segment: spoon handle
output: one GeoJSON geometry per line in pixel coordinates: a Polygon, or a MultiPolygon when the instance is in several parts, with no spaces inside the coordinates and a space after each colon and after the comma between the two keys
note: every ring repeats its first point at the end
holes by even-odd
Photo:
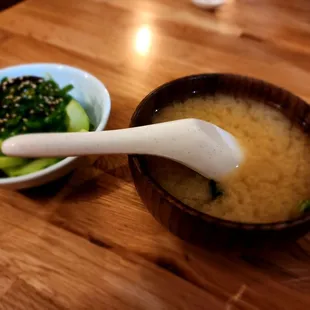
{"type": "Polygon", "coordinates": [[[77,156],[88,155],[111,154],[147,154],[162,155],[162,145],[166,146],[169,139],[169,128],[173,122],[168,122],[155,125],[150,125],[125,129],[96,132],[62,133],[44,133],[20,135],[5,140],[2,145],[2,151],[5,155],[21,157],[56,157],[77,156]]]}

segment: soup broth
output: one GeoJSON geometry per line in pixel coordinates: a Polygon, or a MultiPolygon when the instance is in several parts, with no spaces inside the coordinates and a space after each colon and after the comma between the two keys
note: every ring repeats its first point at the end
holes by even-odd
{"type": "Polygon", "coordinates": [[[154,179],[168,192],[184,203],[196,209],[216,217],[234,221],[252,223],[264,223],[281,221],[295,218],[300,214],[299,205],[301,201],[310,198],[310,158],[309,154],[310,146],[309,137],[296,127],[283,115],[278,111],[268,106],[246,99],[236,99],[224,96],[206,98],[194,98],[182,103],[176,103],[157,112],[152,122],[156,123],[186,118],[198,118],[215,124],[234,135],[245,150],[245,159],[241,166],[233,173],[220,180],[216,185],[188,168],[169,160],[157,157],[148,157],[148,163],[151,167],[150,171],[154,179]],[[218,197],[214,198],[214,189],[218,197]]]}

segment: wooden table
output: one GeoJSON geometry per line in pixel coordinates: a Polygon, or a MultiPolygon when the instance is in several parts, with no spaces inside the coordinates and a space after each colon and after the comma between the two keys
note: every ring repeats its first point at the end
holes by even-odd
{"type": "MultiPolygon", "coordinates": [[[[228,309],[271,310],[281,309],[310,310],[310,237],[306,237],[285,249],[264,253],[222,253],[196,248],[176,238],[159,225],[144,208],[139,199],[132,183],[125,156],[105,156],[98,159],[92,158],[71,176],[51,186],[24,192],[0,191],[0,309],[228,309]]],[[[125,128],[137,104],[150,91],[164,82],[184,75],[202,72],[232,72],[254,76],[284,86],[310,102],[310,2],[306,0],[230,0],[217,12],[209,13],[196,8],[187,0],[29,0],[0,13],[0,63],[2,67],[25,62],[61,62],[85,69],[94,74],[106,84],[112,96],[112,111],[108,129],[125,128]]]]}

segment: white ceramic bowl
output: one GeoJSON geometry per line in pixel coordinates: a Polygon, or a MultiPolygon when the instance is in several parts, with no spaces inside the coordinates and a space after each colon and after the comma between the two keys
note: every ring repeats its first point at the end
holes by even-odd
{"type": "MultiPolygon", "coordinates": [[[[32,75],[42,77],[49,75],[61,86],[72,84],[75,88],[69,93],[83,105],[96,131],[102,131],[106,125],[110,114],[111,104],[110,96],[105,86],[96,78],[92,75],[82,70],[72,67],[66,65],[49,63],[36,63],[32,64],[26,64],[0,69],[0,80],[4,77],[12,78],[25,75],[32,75]]],[[[53,165],[37,172],[22,176],[6,178],[0,178],[0,188],[21,189],[42,185],[59,178],[65,175],[74,169],[78,162],[77,157],[68,157],[53,165]]]]}

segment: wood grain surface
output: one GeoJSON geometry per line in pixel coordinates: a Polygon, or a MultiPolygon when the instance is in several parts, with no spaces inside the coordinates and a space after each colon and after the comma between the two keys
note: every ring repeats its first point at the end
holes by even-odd
{"type": "MultiPolygon", "coordinates": [[[[130,177],[126,156],[106,156],[98,158],[86,158],[85,164],[68,177],[42,188],[19,192],[0,191],[0,309],[181,309],[270,310],[285,309],[304,310],[310,308],[310,237],[308,236],[289,246],[262,253],[252,249],[244,253],[219,252],[197,248],[173,236],[157,223],[140,202],[130,177]]],[[[229,72],[250,75],[279,85],[310,101],[310,19],[310,2],[306,0],[230,0],[218,11],[211,13],[196,8],[187,0],[28,0],[0,13],[0,67],[27,62],[60,62],[86,69],[104,82],[110,91],[112,99],[112,111],[108,129],[127,127],[132,113],[139,102],[152,89],[169,80],[185,75],[204,72],[229,72]]]]}

